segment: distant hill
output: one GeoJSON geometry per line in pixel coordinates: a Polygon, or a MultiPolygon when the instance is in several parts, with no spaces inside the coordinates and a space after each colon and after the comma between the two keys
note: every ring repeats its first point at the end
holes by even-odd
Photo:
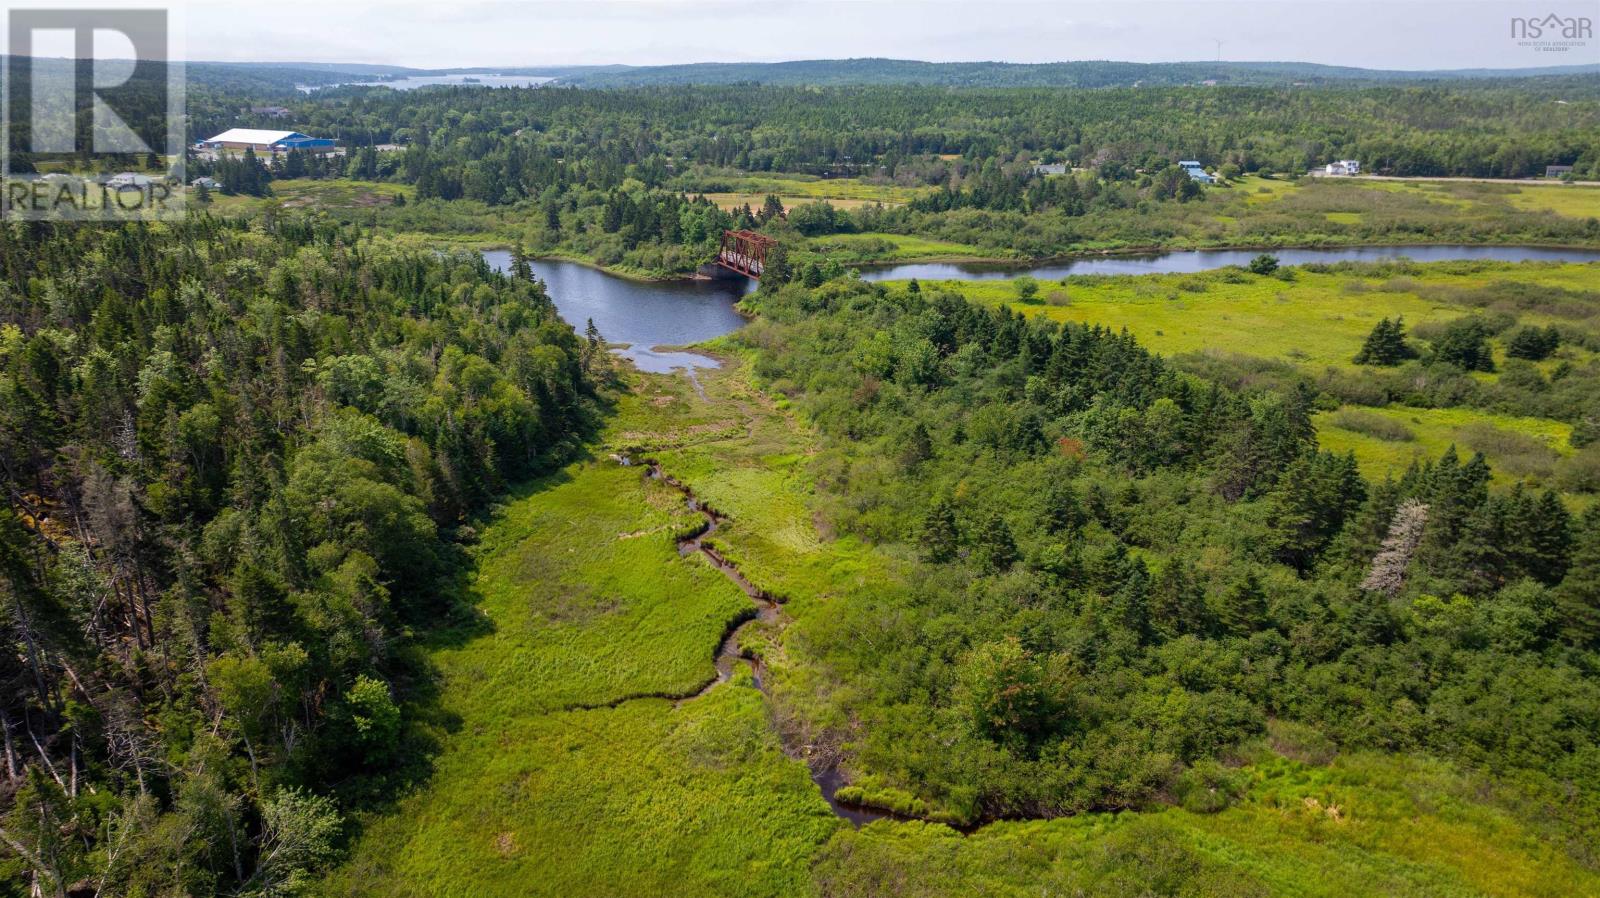
{"type": "Polygon", "coordinates": [[[1452,79],[1500,79],[1600,74],[1600,65],[1562,66],[1518,69],[1482,69],[1423,71],[1378,70],[1289,62],[1219,62],[1139,63],[1108,61],[1083,61],[1035,64],[996,62],[935,63],[909,60],[867,58],[766,63],[708,63],[643,67],[614,66],[575,70],[557,77],[558,83],[583,87],[618,87],[675,84],[722,84],[748,82],[778,85],[914,84],[981,87],[1118,87],[1138,85],[1167,86],[1215,81],[1219,84],[1252,84],[1418,81],[1452,79]]]}

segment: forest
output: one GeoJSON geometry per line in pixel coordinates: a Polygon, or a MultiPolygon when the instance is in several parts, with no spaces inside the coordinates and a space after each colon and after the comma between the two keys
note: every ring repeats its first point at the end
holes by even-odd
{"type": "Polygon", "coordinates": [[[333,851],[343,805],[371,801],[417,773],[403,744],[394,685],[420,675],[407,634],[451,619],[458,548],[472,539],[467,516],[514,484],[575,452],[595,412],[587,346],[560,320],[537,285],[492,274],[480,260],[403,251],[355,231],[288,221],[267,233],[235,223],[198,219],[169,227],[8,225],[1,252],[0,455],[9,506],[0,521],[6,607],[3,705],[7,791],[5,890],[21,889],[28,869],[39,895],[112,889],[116,894],[281,894],[333,851]]]}
{"type": "MultiPolygon", "coordinates": [[[[1227,84],[1194,86],[1205,66],[940,69],[866,60],[781,72],[572,69],[555,88],[342,86],[410,69],[199,65],[189,88],[192,139],[233,127],[285,127],[340,140],[344,153],[195,156],[186,177],[215,177],[176,222],[0,224],[0,733],[0,896],[550,895],[1562,895],[1600,892],[1600,286],[1593,261],[1280,264],[1281,247],[1441,243],[1600,247],[1600,103],[1595,74],[1433,79],[1288,67],[1231,68],[1227,84]],[[564,320],[532,260],[569,259],[638,279],[688,275],[707,265],[725,228],[755,228],[778,241],[736,331],[691,348],[712,363],[685,375],[637,371],[589,320],[564,320]],[[910,259],[1029,260],[1084,252],[1246,247],[1254,262],[1193,274],[871,282],[855,266],[910,259]],[[1356,157],[1371,171],[1417,182],[1307,177],[1308,168],[1356,157]],[[1574,167],[1565,180],[1521,185],[1551,164],[1574,167]],[[1177,160],[1199,160],[1216,180],[1194,181],[1177,160]],[[510,249],[507,273],[485,262],[484,249],[510,249]]],[[[171,160],[115,157],[98,166],[161,171],[171,160]]],[[[89,160],[39,157],[38,171],[80,170],[89,160]]]]}

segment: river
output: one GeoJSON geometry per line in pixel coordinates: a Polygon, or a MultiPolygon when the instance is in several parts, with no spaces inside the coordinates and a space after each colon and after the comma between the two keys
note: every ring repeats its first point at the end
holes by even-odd
{"type": "MultiPolygon", "coordinates": [[[[545,282],[561,317],[581,332],[591,318],[606,341],[628,345],[616,351],[642,370],[663,373],[674,369],[717,368],[716,360],[691,352],[656,347],[684,347],[732,332],[745,324],[733,305],[755,288],[755,282],[742,278],[645,282],[624,279],[578,263],[553,260],[532,261],[534,274],[545,282]]],[[[1261,250],[1207,250],[1134,255],[1081,257],[1034,267],[955,263],[915,263],[863,270],[864,280],[995,280],[1027,275],[1043,280],[1055,280],[1072,275],[1190,273],[1249,263],[1261,250]]],[[[1600,262],[1600,250],[1517,246],[1435,245],[1271,250],[1283,265],[1383,260],[1405,257],[1421,262],[1462,260],[1600,262]]],[[[484,258],[499,271],[508,270],[512,259],[509,250],[485,251],[484,258]]]]}
{"type": "Polygon", "coordinates": [[[1349,261],[1372,262],[1405,257],[1418,262],[1466,260],[1587,262],[1600,260],[1600,250],[1544,247],[1464,245],[1313,248],[1261,250],[1201,250],[1129,255],[1085,256],[1035,267],[972,263],[914,263],[862,270],[862,278],[871,281],[915,279],[924,280],[995,280],[1027,275],[1043,280],[1056,280],[1073,275],[1131,275],[1161,273],[1195,273],[1234,265],[1243,266],[1264,252],[1275,256],[1283,266],[1349,261]]]}
{"type": "MultiPolygon", "coordinates": [[[[689,346],[737,330],[746,321],[734,308],[735,302],[754,289],[755,283],[745,278],[643,282],[624,279],[578,263],[555,260],[532,260],[533,273],[543,282],[562,317],[581,333],[592,319],[604,340],[628,345],[615,351],[645,371],[662,373],[676,369],[715,368],[719,364],[709,356],[688,352],[656,348],[689,346]]],[[[484,257],[496,270],[508,271],[512,260],[509,250],[485,251],[484,257]]]]}

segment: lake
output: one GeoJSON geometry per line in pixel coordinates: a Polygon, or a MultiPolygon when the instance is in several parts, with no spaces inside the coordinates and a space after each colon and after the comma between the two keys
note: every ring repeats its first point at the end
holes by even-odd
{"type": "Polygon", "coordinates": [[[1352,261],[1370,262],[1406,257],[1418,262],[1465,260],[1583,262],[1600,261],[1600,250],[1545,247],[1457,245],[1354,247],[1259,250],[1208,250],[1130,255],[1080,257],[1036,267],[956,263],[916,263],[861,270],[863,279],[872,281],[916,279],[923,280],[997,280],[1029,275],[1041,280],[1055,280],[1072,275],[1119,275],[1165,273],[1192,273],[1236,265],[1243,266],[1264,252],[1276,256],[1282,265],[1352,261]]]}
{"type": "Polygon", "coordinates": [[[540,86],[556,79],[549,77],[479,74],[452,74],[446,75],[411,76],[385,81],[356,81],[325,85],[299,86],[301,91],[307,93],[326,88],[349,86],[382,86],[404,91],[433,86],[529,87],[540,86]]]}
{"type": "MultiPolygon", "coordinates": [[[[532,261],[535,274],[544,282],[562,318],[581,332],[591,318],[607,342],[629,344],[618,352],[644,371],[661,372],[717,367],[716,360],[693,352],[655,349],[662,346],[683,347],[729,333],[746,323],[733,305],[755,288],[755,282],[744,278],[643,282],[621,278],[584,265],[562,261],[532,261]]],[[[1085,257],[1033,268],[959,263],[912,263],[862,271],[865,280],[993,280],[1028,275],[1047,281],[1072,275],[1111,274],[1188,273],[1248,263],[1260,250],[1212,250],[1128,256],[1085,257]]],[[[1438,245],[1434,246],[1285,249],[1271,251],[1285,265],[1347,261],[1375,261],[1405,256],[1420,262],[1470,259],[1579,262],[1600,261],[1600,250],[1503,246],[1438,245]]],[[[509,250],[485,251],[484,258],[499,271],[508,271],[512,259],[509,250]]]]}
{"type": "MultiPolygon", "coordinates": [[[[718,368],[716,360],[696,353],[655,349],[662,346],[687,346],[735,331],[746,321],[734,310],[734,304],[754,289],[756,283],[744,278],[643,282],[624,279],[581,264],[556,260],[531,261],[535,275],[545,283],[561,317],[581,333],[591,318],[607,342],[629,344],[627,348],[615,351],[644,371],[664,372],[676,369],[718,368]]],[[[509,250],[484,251],[485,260],[497,270],[508,271],[512,262],[509,250]]]]}

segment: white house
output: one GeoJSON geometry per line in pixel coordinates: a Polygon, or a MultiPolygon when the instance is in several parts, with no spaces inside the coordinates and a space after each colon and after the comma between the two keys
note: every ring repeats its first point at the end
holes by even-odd
{"type": "Polygon", "coordinates": [[[155,179],[149,176],[131,172],[124,172],[111,177],[104,182],[108,188],[119,190],[124,188],[133,187],[141,188],[146,187],[154,183],[155,179]]]}
{"type": "Polygon", "coordinates": [[[192,180],[191,186],[197,188],[205,187],[208,190],[216,190],[220,189],[220,182],[208,176],[203,176],[192,180]]]}
{"type": "Polygon", "coordinates": [[[1214,183],[1216,179],[1204,170],[1203,166],[1198,161],[1186,160],[1178,163],[1192,180],[1202,183],[1214,183]]]}
{"type": "Polygon", "coordinates": [[[1330,175],[1356,175],[1360,173],[1360,163],[1356,160],[1339,160],[1325,166],[1325,174],[1330,175]]]}

